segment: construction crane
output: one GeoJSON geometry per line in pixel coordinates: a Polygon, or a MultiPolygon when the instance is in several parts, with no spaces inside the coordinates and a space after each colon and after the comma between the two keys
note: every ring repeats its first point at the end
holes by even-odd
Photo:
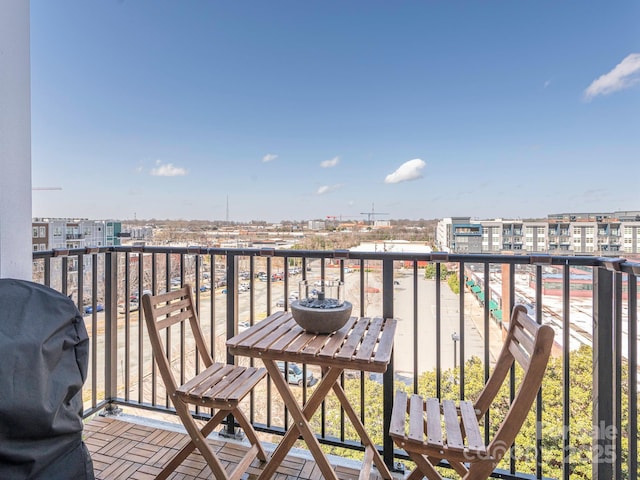
{"type": "Polygon", "coordinates": [[[374,204],[372,202],[372,207],[370,212],[361,212],[361,215],[367,215],[367,222],[371,224],[372,219],[375,220],[375,216],[385,215],[389,215],[389,213],[387,213],[375,212],[374,208],[374,204]]]}

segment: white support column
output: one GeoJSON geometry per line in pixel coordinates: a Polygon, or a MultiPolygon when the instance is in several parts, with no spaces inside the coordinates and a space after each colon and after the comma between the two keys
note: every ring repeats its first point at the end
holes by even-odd
{"type": "Polygon", "coordinates": [[[32,238],[31,159],[30,76],[30,2],[26,0],[0,0],[0,278],[15,278],[32,280],[32,238]]]}

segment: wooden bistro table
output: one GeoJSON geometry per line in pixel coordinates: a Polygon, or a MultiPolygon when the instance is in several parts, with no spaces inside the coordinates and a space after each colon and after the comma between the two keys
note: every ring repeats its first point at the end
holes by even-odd
{"type": "Polygon", "coordinates": [[[324,479],[337,479],[336,474],[322,451],[318,440],[312,431],[309,421],[332,388],[366,448],[360,479],[369,479],[372,462],[376,465],[383,478],[392,479],[391,474],[350,403],[339,381],[341,373],[346,369],[380,373],[385,372],[390,361],[397,321],[393,319],[351,317],[343,328],[331,334],[312,334],[305,331],[297,324],[289,312],[277,312],[227,341],[227,346],[231,354],[258,358],[262,360],[294,420],[260,475],[258,479],[270,479],[298,438],[302,436],[322,473],[324,479]],[[278,368],[276,361],[305,363],[320,366],[324,375],[304,406],[299,405],[288,384],[278,368]]]}

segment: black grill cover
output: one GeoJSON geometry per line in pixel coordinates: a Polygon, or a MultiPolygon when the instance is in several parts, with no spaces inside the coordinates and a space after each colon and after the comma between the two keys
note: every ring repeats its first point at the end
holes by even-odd
{"type": "Polygon", "coordinates": [[[22,280],[0,279],[0,479],[61,480],[94,479],[92,461],[82,440],[82,415],[83,407],[81,390],[87,375],[89,342],[83,319],[72,300],[51,288],[22,280]]]}

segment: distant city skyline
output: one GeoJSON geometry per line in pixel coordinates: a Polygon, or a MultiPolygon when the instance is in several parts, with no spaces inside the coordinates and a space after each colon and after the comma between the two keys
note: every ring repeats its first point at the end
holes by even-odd
{"type": "Polygon", "coordinates": [[[432,219],[457,216],[477,218],[542,218],[560,212],[608,212],[640,209],[638,193],[629,183],[640,177],[640,38],[637,34],[638,2],[622,1],[614,6],[573,2],[441,2],[327,1],[312,3],[278,0],[269,1],[180,3],[167,0],[84,2],[80,0],[31,0],[32,165],[33,216],[114,219],[193,219],[241,222],[339,218],[367,221],[367,212],[388,213],[376,219],[432,219]]]}

